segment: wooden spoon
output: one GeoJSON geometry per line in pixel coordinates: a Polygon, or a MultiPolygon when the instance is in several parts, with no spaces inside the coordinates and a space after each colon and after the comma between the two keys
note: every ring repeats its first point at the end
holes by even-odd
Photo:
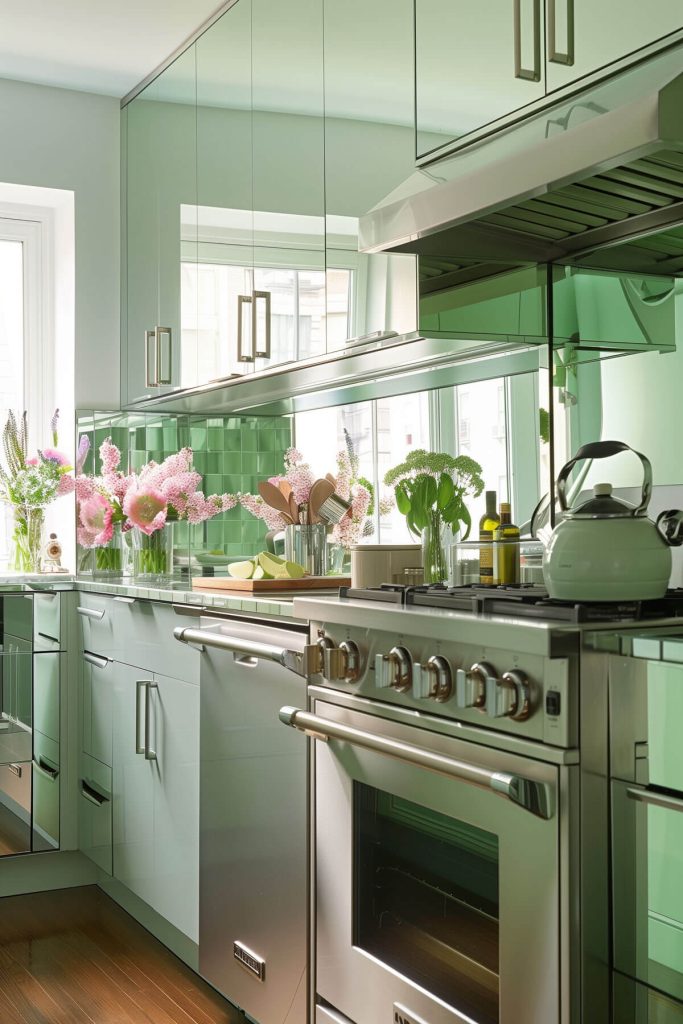
{"type": "Polygon", "coordinates": [[[280,480],[278,486],[281,492],[284,496],[288,502],[292,491],[292,486],[288,481],[284,480],[280,480]]]}
{"type": "Polygon", "coordinates": [[[334,485],[328,478],[315,480],[311,488],[309,500],[309,520],[312,524],[321,522],[319,514],[319,509],[324,503],[334,492],[334,485]]]}
{"type": "Polygon", "coordinates": [[[290,504],[285,498],[279,488],[267,481],[261,481],[258,485],[258,490],[260,495],[269,506],[279,512],[287,522],[294,522],[291,515],[290,504]]]}
{"type": "Polygon", "coordinates": [[[336,479],[332,474],[328,473],[325,478],[325,479],[331,483],[336,491],[336,487],[337,483],[336,479]]]}
{"type": "Polygon", "coordinates": [[[298,525],[299,521],[299,508],[297,503],[294,498],[293,493],[289,497],[289,513],[293,523],[298,525]]]}

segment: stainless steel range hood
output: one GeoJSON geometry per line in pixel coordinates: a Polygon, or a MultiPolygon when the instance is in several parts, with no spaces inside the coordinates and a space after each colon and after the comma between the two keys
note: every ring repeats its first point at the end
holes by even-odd
{"type": "Polygon", "coordinates": [[[421,169],[360,222],[360,248],[369,252],[387,250],[447,257],[461,266],[469,280],[490,275],[496,264],[568,263],[597,269],[683,276],[683,49],[679,47],[609,80],[457,154],[421,169]]]}

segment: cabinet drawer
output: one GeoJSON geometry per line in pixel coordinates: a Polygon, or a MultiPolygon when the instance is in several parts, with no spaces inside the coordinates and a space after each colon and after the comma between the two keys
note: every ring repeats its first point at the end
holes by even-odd
{"type": "Polygon", "coordinates": [[[5,595],[2,600],[3,618],[3,627],[4,633],[32,642],[33,638],[33,596],[29,594],[17,594],[13,595],[5,595]]]}
{"type": "Polygon", "coordinates": [[[30,820],[31,802],[31,761],[0,765],[0,799],[18,813],[24,812],[26,820],[30,820]],[[12,807],[13,803],[17,807],[12,807]]]}
{"type": "Polygon", "coordinates": [[[34,695],[33,718],[35,728],[45,736],[57,743],[59,742],[60,704],[60,654],[43,652],[35,655],[33,659],[33,678],[34,695]]]}
{"type": "Polygon", "coordinates": [[[80,760],[78,821],[79,829],[79,849],[110,876],[113,872],[112,821],[112,789],[111,768],[102,764],[93,758],[83,753],[80,760]]]}
{"type": "Polygon", "coordinates": [[[35,731],[34,736],[34,756],[32,768],[33,806],[33,850],[47,850],[59,848],[60,789],[59,745],[35,731]]]}
{"type": "Polygon", "coordinates": [[[136,601],[132,603],[119,603],[116,612],[116,626],[121,645],[121,652],[117,659],[129,665],[138,667],[150,673],[158,673],[192,683],[199,684],[200,653],[187,645],[179,643],[173,638],[173,629],[179,625],[187,625],[188,620],[174,612],[171,606],[160,602],[136,601]]]}
{"type": "Polygon", "coordinates": [[[86,593],[79,593],[76,610],[79,622],[79,633],[81,640],[80,649],[109,657],[115,657],[119,652],[120,642],[117,638],[115,627],[115,617],[117,605],[112,597],[102,595],[86,593]]]}
{"type": "Polygon", "coordinates": [[[81,748],[84,753],[111,767],[112,763],[113,709],[113,670],[114,662],[84,651],[82,667],[82,719],[81,748]]]}
{"type": "Polygon", "coordinates": [[[35,650],[55,650],[61,646],[61,602],[59,594],[55,592],[45,592],[43,593],[35,593],[33,597],[34,607],[34,644],[35,650]]]}

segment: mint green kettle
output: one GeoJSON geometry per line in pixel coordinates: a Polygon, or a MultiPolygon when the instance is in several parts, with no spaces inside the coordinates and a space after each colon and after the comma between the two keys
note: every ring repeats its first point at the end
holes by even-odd
{"type": "Polygon", "coordinates": [[[646,514],[652,490],[652,469],[648,459],[621,441],[602,441],[584,445],[561,470],[557,482],[557,497],[562,516],[552,534],[543,558],[543,575],[550,598],[577,601],[629,601],[659,598],[665,594],[670,580],[672,562],[669,542],[646,514]],[[605,458],[626,451],[634,451],[643,465],[643,481],[640,503],[635,506],[614,497],[609,483],[595,485],[592,497],[574,509],[568,506],[566,491],[568,477],[576,464],[582,460],[605,458]]]}

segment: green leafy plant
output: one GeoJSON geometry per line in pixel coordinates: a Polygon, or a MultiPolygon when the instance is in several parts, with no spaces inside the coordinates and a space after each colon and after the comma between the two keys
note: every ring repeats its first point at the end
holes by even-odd
{"type": "Polygon", "coordinates": [[[405,461],[388,471],[384,478],[384,483],[393,489],[398,510],[405,516],[408,528],[413,535],[418,536],[437,520],[457,532],[463,526],[463,540],[468,537],[471,527],[471,518],[464,499],[469,496],[475,497],[483,491],[482,467],[474,460],[467,456],[452,456],[446,453],[433,453],[419,448],[408,455],[405,461]]]}

